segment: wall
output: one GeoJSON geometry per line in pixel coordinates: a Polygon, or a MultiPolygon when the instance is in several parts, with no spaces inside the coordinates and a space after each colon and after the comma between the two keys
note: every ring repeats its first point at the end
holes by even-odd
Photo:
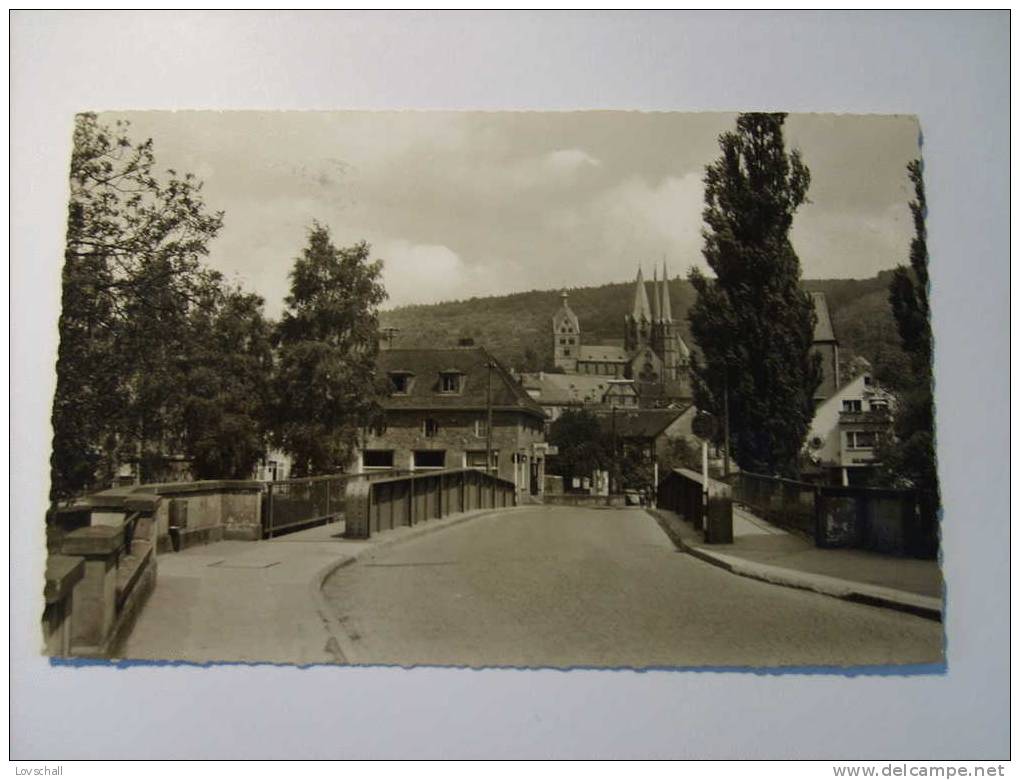
{"type": "Polygon", "coordinates": [[[350,480],[345,487],[345,534],[347,538],[365,539],[375,533],[413,525],[455,514],[483,509],[497,510],[516,506],[515,486],[511,483],[476,470],[458,469],[427,472],[370,480],[350,480]]]}
{"type": "MultiPolygon", "coordinates": [[[[110,489],[86,498],[93,503],[116,500],[140,493],[151,493],[162,498],[154,512],[156,538],[159,549],[165,551],[173,548],[170,532],[171,506],[185,507],[186,525],[179,530],[181,547],[227,539],[255,540],[261,538],[261,499],[264,487],[262,482],[243,480],[210,480],[193,482],[151,484],[110,489]]],[[[120,522],[124,514],[116,518],[108,511],[101,513],[94,510],[91,524],[120,522]]]]}
{"type": "Polygon", "coordinates": [[[892,400],[889,394],[875,385],[866,384],[867,375],[863,374],[850,381],[817,407],[815,414],[805,441],[805,449],[812,461],[822,466],[835,467],[852,464],[852,457],[871,459],[874,450],[855,450],[848,453],[844,452],[840,419],[843,401],[848,400],[861,400],[863,413],[871,411],[870,397],[880,397],[888,402],[892,400]],[[816,439],[821,441],[821,446],[811,446],[816,439]]]}
{"type": "MultiPolygon", "coordinates": [[[[474,411],[444,410],[423,411],[389,410],[386,416],[386,430],[379,436],[368,430],[364,439],[364,449],[394,450],[394,469],[413,469],[413,451],[418,450],[444,450],[446,454],[445,469],[465,468],[467,451],[485,452],[487,439],[484,434],[485,410],[474,411]],[[422,431],[422,423],[427,417],[437,421],[439,429],[435,437],[425,437],[422,431]],[[476,435],[475,421],[480,422],[479,432],[483,435],[476,435]]],[[[544,444],[544,422],[537,417],[519,412],[505,411],[493,411],[492,450],[499,453],[497,474],[501,478],[515,483],[522,489],[527,488],[527,470],[533,462],[539,462],[541,469],[539,480],[540,493],[544,466],[544,457],[535,454],[534,444],[544,444]],[[528,462],[515,466],[512,454],[524,452],[528,462]]]]}

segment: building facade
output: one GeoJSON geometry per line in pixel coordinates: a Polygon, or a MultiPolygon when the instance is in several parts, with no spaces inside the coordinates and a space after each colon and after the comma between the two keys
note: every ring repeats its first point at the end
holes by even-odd
{"type": "Polygon", "coordinates": [[[891,430],[894,407],[894,397],[875,383],[867,370],[846,384],[818,405],[806,441],[805,451],[818,476],[826,482],[841,485],[860,484],[878,464],[876,448],[881,437],[891,430]]]}
{"type": "Polygon", "coordinates": [[[651,287],[651,299],[641,269],[637,275],[631,309],[624,319],[622,340],[599,344],[584,344],[578,318],[570,308],[566,291],[561,294],[561,306],[552,319],[553,355],[555,367],[567,373],[630,379],[645,382],[676,381],[686,379],[689,368],[690,353],[672,316],[667,270],[664,263],[662,282],[658,280],[656,270],[651,287]]]}
{"type": "Polygon", "coordinates": [[[545,449],[545,416],[542,409],[484,348],[471,346],[440,349],[397,349],[381,351],[378,361],[379,373],[389,381],[389,395],[380,401],[384,411],[377,423],[363,432],[356,472],[393,469],[415,471],[462,468],[486,469],[517,485],[519,494],[541,494],[544,477],[545,449]],[[487,428],[491,416],[491,437],[487,428]]]}

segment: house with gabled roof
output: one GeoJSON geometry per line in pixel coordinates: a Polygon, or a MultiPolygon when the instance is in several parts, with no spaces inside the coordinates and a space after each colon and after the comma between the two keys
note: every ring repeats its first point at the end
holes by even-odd
{"type": "Polygon", "coordinates": [[[358,472],[392,469],[423,471],[458,468],[476,468],[489,471],[518,485],[520,493],[540,494],[544,477],[545,448],[545,415],[541,406],[533,400],[512,375],[482,346],[467,345],[448,348],[426,349],[387,349],[380,352],[376,363],[389,392],[380,401],[383,412],[377,422],[363,431],[357,466],[358,472]],[[491,437],[487,427],[491,415],[491,437]]]}

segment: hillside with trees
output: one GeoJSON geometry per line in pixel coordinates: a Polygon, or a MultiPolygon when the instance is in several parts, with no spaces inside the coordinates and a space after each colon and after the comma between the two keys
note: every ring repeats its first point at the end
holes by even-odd
{"type": "MultiPolygon", "coordinates": [[[[506,364],[523,371],[551,368],[552,350],[550,319],[560,304],[560,289],[540,290],[433,304],[401,307],[380,312],[381,328],[396,328],[392,344],[409,347],[455,344],[459,338],[471,338],[489,348],[506,364]]],[[[895,387],[906,361],[887,294],[893,271],[884,271],[872,278],[860,279],[803,280],[802,285],[808,292],[825,292],[839,343],[844,376],[857,355],[872,363],[878,380],[895,387]]],[[[633,278],[618,283],[568,289],[570,306],[579,318],[585,344],[622,338],[622,322],[632,303],[633,278]]],[[[695,298],[694,287],[684,278],[669,281],[674,317],[686,342],[694,349],[687,316],[695,298]]]]}

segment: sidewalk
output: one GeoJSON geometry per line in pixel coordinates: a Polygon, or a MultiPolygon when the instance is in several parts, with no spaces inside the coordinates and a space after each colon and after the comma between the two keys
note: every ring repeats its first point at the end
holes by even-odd
{"type": "Polygon", "coordinates": [[[705,544],[701,533],[675,513],[659,509],[651,510],[673,541],[688,553],[740,575],[791,587],[806,589],[844,599],[897,609],[940,620],[943,607],[943,582],[937,561],[902,558],[859,550],[816,548],[812,541],[774,526],[735,504],[733,522],[734,544],[705,544]]]}
{"type": "Polygon", "coordinates": [[[159,556],[156,588],[116,657],[125,659],[185,661],[197,663],[218,662],[279,663],[303,665],[346,662],[336,637],[336,628],[321,592],[322,581],[339,567],[351,563],[368,550],[409,539],[487,514],[490,510],[481,510],[377,534],[369,540],[345,540],[343,521],[263,541],[222,541],[159,556]]]}

